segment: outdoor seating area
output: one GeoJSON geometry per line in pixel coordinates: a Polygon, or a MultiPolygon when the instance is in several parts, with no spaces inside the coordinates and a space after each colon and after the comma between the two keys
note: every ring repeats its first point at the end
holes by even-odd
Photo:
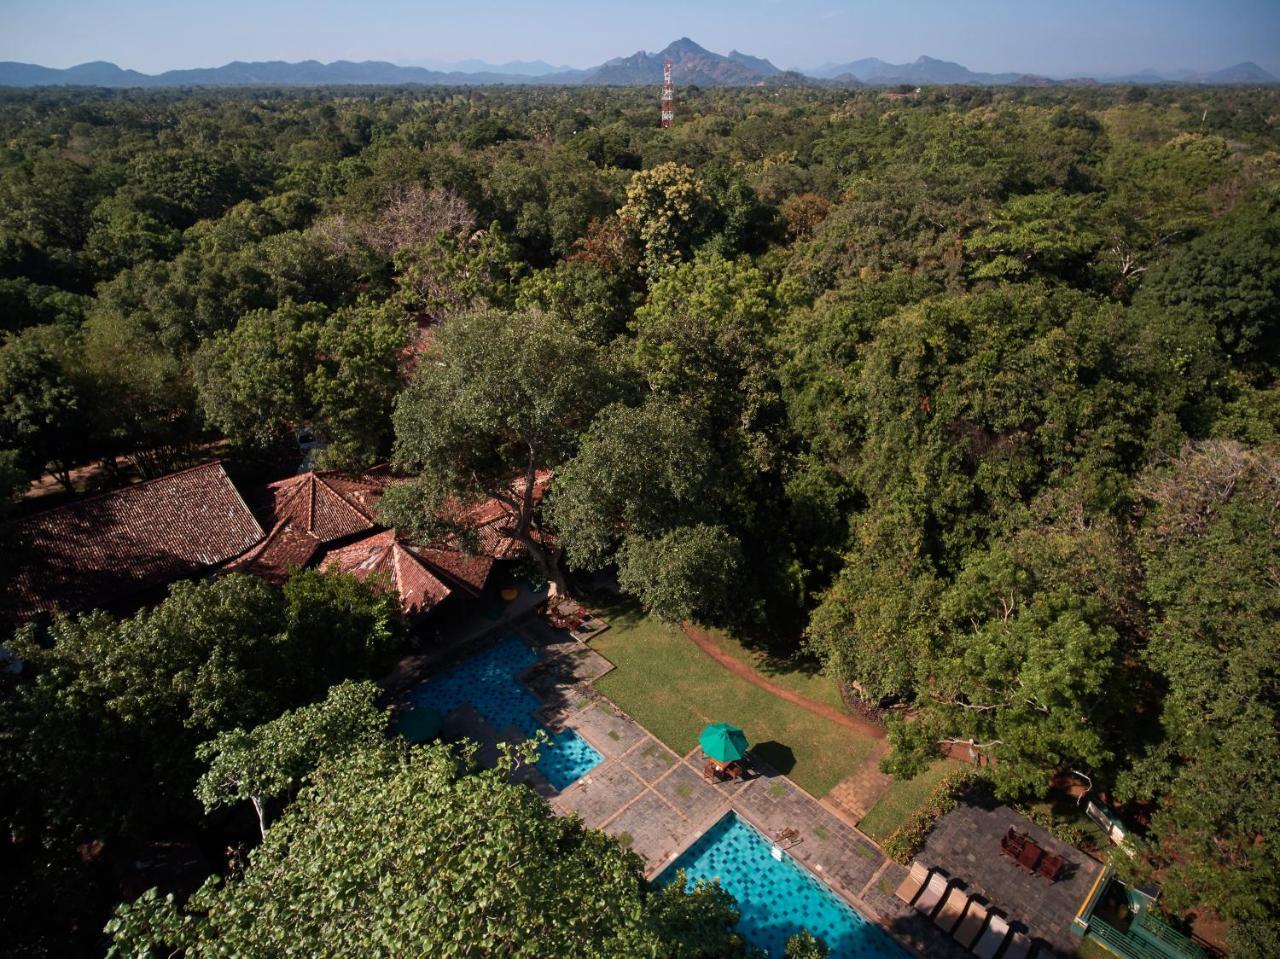
{"type": "Polygon", "coordinates": [[[567,631],[573,639],[585,642],[608,629],[609,625],[606,621],[589,611],[573,600],[564,599],[556,603],[547,605],[543,616],[552,628],[567,631]]]}
{"type": "Polygon", "coordinates": [[[1056,882],[1063,872],[1063,857],[1045,851],[1025,834],[1011,827],[1000,843],[1002,853],[1028,874],[1045,878],[1051,883],[1056,882]]]}
{"type": "MultiPolygon", "coordinates": [[[[918,861],[912,863],[910,870],[895,892],[897,897],[914,908],[961,946],[982,959],[994,959],[1003,947],[1002,959],[1029,959],[1034,942],[1023,932],[1014,929],[1006,918],[940,871],[931,870],[918,861]]],[[[1034,955],[1048,957],[1054,954],[1046,947],[1040,946],[1034,955]]]]}
{"type": "MultiPolygon", "coordinates": [[[[1040,944],[1039,956],[1051,949],[1060,954],[1072,954],[1080,941],[1070,932],[1076,911],[1089,892],[1103,865],[1063,842],[1011,807],[994,803],[964,803],[938,820],[918,855],[920,867],[942,877],[945,885],[959,886],[970,900],[966,910],[947,932],[977,955],[994,954],[992,939],[1009,942],[999,957],[1031,955],[1031,943],[1023,944],[1018,934],[1040,944]],[[1010,927],[1003,936],[999,934],[1003,923],[1010,927]],[[986,909],[986,916],[975,910],[976,905],[986,909]]],[[[930,917],[941,916],[941,897],[927,910],[930,917]]]]}

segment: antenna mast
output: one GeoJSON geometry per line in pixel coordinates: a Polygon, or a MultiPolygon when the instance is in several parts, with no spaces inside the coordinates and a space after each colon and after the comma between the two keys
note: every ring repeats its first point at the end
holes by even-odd
{"type": "Polygon", "coordinates": [[[674,90],[672,78],[672,62],[668,59],[664,64],[664,74],[661,98],[661,128],[666,129],[672,126],[674,118],[674,90]]]}

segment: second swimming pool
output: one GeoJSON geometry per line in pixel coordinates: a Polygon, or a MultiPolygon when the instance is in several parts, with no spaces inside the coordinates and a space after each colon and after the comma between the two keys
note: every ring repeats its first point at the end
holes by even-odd
{"type": "Polygon", "coordinates": [[[690,885],[699,879],[716,880],[735,897],[740,915],[738,930],[754,946],[764,949],[772,959],[783,957],[787,939],[805,929],[826,942],[832,959],[906,959],[907,955],[885,932],[846,903],[838,895],[732,811],[723,817],[658,876],[657,883],[672,882],[682,868],[690,885]]]}

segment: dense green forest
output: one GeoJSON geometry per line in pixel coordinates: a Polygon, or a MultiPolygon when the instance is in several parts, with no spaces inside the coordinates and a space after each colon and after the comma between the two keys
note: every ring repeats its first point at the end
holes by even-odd
{"type": "MultiPolygon", "coordinates": [[[[95,463],[94,487],[156,476],[219,454],[243,477],[296,454],[299,430],[324,440],[318,464],[351,469],[387,461],[415,478],[384,498],[387,522],[428,536],[444,504],[553,469],[551,493],[521,533],[550,579],[605,569],[657,616],[716,624],[780,653],[804,652],[890,718],[891,772],[910,775],[950,748],[982,762],[1001,798],[1038,798],[1056,775],[1075,778],[1141,828],[1140,857],[1123,868],[1162,882],[1166,910],[1224,919],[1232,956],[1276,956],[1280,940],[1280,93],[1239,88],[928,88],[914,92],[766,88],[682,90],[676,127],[658,129],[656,91],[627,89],[383,89],[0,92],[0,476],[14,496],[43,474],[79,495],[71,470],[95,463]]],[[[280,814],[251,860],[211,863],[235,880],[199,891],[184,913],[155,894],[112,919],[122,957],[164,940],[191,955],[286,955],[294,926],[338,955],[405,953],[393,930],[494,898],[493,880],[522,834],[532,869],[555,863],[505,902],[511,924],[542,917],[570,955],[732,955],[731,907],[710,890],[649,892],[620,848],[550,817],[531,794],[425,747],[409,758],[382,743],[348,689],[349,722],[284,712],[323,708],[328,687],[366,674],[402,640],[387,598],[339,578],[299,572],[282,592],[243,578],[176,587],[168,601],[128,619],[97,613],[21,630],[8,646],[28,667],[0,678],[0,797],[6,818],[4,947],[16,955],[101,954],[118,887],[88,847],[215,836],[237,802],[280,814]],[[515,825],[474,839],[477,859],[446,876],[405,873],[361,942],[326,924],[327,903],[368,882],[367,863],[397,861],[394,836],[375,826],[397,811],[432,842],[451,842],[478,815],[515,825]],[[207,769],[260,749],[291,770],[285,784],[209,783],[207,769]],[[280,757],[283,721],[317,731],[313,750],[280,757]],[[608,915],[577,913],[594,883],[610,891],[608,915]]],[[[517,954],[518,945],[493,939],[470,954],[517,954]]]]}

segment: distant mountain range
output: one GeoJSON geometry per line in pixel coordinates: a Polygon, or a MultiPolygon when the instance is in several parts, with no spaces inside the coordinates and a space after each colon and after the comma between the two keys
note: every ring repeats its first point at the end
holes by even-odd
{"type": "Polygon", "coordinates": [[[952,84],[993,85],[1047,85],[1097,82],[1159,84],[1265,85],[1280,82],[1256,64],[1247,62],[1209,73],[1182,71],[1165,75],[1148,70],[1134,75],[1087,77],[1049,77],[1032,74],[975,72],[960,64],[923,56],[909,64],[894,64],[872,57],[841,64],[829,63],[809,71],[781,70],[768,60],[733,50],[726,56],[709,51],[686,37],[653,54],[642,50],[587,69],[556,67],[542,61],[490,64],[476,59],[450,63],[428,60],[424,66],[405,66],[376,61],[231,62],[221,67],[173,70],[152,76],[99,61],[62,69],[12,62],[0,62],[0,86],[81,85],[103,87],[139,87],[409,84],[443,85],[458,84],[652,85],[661,82],[664,62],[672,61],[674,81],[682,85],[723,86],[814,84],[839,87],[952,84]]]}

